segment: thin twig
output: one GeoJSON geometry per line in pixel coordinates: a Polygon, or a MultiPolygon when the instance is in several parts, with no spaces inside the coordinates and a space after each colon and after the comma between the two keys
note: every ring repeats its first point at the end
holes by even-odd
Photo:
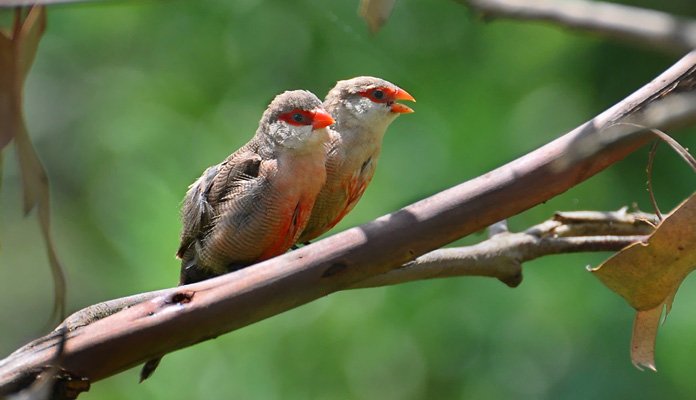
{"type": "MultiPolygon", "coordinates": [[[[640,129],[644,129],[654,134],[657,138],[666,143],[691,167],[694,172],[696,172],[696,159],[680,144],[673,138],[659,129],[649,128],[642,125],[629,122],[619,122],[614,125],[625,125],[640,129]]],[[[657,146],[659,142],[655,142],[652,146],[649,153],[648,164],[646,169],[647,175],[647,182],[650,199],[657,215],[661,221],[663,219],[655,198],[652,186],[652,170],[657,146]]]]}
{"type": "Polygon", "coordinates": [[[656,199],[654,193],[652,182],[652,174],[655,156],[659,141],[655,141],[652,145],[650,150],[648,154],[648,161],[646,169],[647,179],[647,187],[649,195],[650,200],[654,211],[659,220],[663,220],[663,215],[660,210],[656,199]]]}
{"type": "Polygon", "coordinates": [[[680,144],[673,138],[664,132],[658,129],[641,126],[637,124],[629,123],[618,123],[623,124],[632,125],[638,128],[647,130],[651,132],[661,140],[670,146],[690,167],[696,174],[696,159],[689,153],[687,149],[680,144]]]}

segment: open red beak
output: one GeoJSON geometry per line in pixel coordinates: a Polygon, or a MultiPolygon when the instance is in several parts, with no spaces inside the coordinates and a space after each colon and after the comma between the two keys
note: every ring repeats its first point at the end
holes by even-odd
{"type": "Polygon", "coordinates": [[[313,121],[312,125],[313,129],[317,129],[324,128],[331,125],[335,123],[335,121],[329,113],[323,110],[315,109],[313,116],[313,121]]]}
{"type": "MultiPolygon", "coordinates": [[[[398,103],[394,103],[391,107],[391,111],[395,113],[403,114],[412,113],[415,111],[408,106],[398,103]]],[[[415,98],[403,89],[398,89],[394,95],[394,100],[403,100],[416,102],[415,98]]]]}

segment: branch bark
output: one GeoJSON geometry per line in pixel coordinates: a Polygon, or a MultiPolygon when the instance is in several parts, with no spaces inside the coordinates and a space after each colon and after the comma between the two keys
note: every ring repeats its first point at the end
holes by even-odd
{"type": "Polygon", "coordinates": [[[450,277],[471,276],[493,277],[514,288],[521,283],[523,263],[548,255],[579,252],[618,251],[632,243],[646,240],[658,221],[654,215],[639,213],[628,213],[623,209],[616,212],[572,212],[558,213],[551,219],[519,233],[499,232],[486,241],[470,246],[435,250],[387,273],[369,278],[352,285],[350,289],[394,285],[419,280],[450,277]]]}
{"type": "MultiPolygon", "coordinates": [[[[564,253],[598,251],[617,251],[631,243],[642,240],[651,232],[658,221],[655,215],[636,212],[628,213],[623,209],[617,212],[605,212],[579,211],[557,213],[552,219],[519,233],[510,233],[506,229],[498,231],[487,241],[471,246],[435,250],[384,274],[368,278],[346,289],[374,287],[398,284],[418,280],[459,276],[481,276],[494,277],[513,287],[520,283],[521,263],[547,255],[564,253]]],[[[148,292],[102,302],[83,309],[69,316],[60,326],[69,331],[73,331],[130,307],[150,300],[166,293],[166,290],[148,292]]]]}
{"type": "MultiPolygon", "coordinates": [[[[653,137],[651,133],[636,128],[609,135],[606,129],[625,119],[641,120],[643,125],[668,130],[694,123],[696,119],[696,98],[693,93],[696,82],[696,52],[692,52],[651,82],[613,107],[567,134],[540,148],[491,172],[456,186],[371,222],[335,235],[300,249],[227,275],[190,285],[160,291],[156,297],[68,333],[61,367],[74,376],[85,377],[94,382],[141,363],[146,360],[245,326],[390,271],[419,256],[547,200],[592,176],[649,142],[653,137]],[[670,100],[690,96],[678,113],[651,113],[670,100]],[[579,143],[602,144],[578,147],[579,143]]],[[[0,362],[0,393],[10,392],[33,380],[37,372],[50,364],[58,339],[53,333],[27,345],[0,362]]]]}
{"type": "Polygon", "coordinates": [[[612,38],[654,48],[661,51],[668,51],[682,54],[696,48],[696,21],[679,17],[663,12],[607,2],[580,0],[456,0],[469,6],[486,17],[503,17],[523,20],[544,21],[578,30],[591,32],[612,38]]]}

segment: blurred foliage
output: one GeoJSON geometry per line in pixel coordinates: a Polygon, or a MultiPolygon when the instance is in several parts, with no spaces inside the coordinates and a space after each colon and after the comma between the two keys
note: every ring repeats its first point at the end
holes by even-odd
{"type": "MultiPolygon", "coordinates": [[[[55,241],[68,273],[69,309],[76,309],[106,299],[169,286],[177,283],[178,205],[187,187],[206,167],[219,161],[251,137],[262,111],[273,96],[286,89],[307,88],[321,96],[339,79],[370,74],[395,82],[417,97],[416,113],[397,120],[389,130],[376,176],[359,205],[334,232],[369,220],[499,166],[573,128],[637,89],[671,64],[676,58],[544,25],[509,21],[481,22],[455,1],[398,1],[387,25],[373,37],[356,13],[357,1],[219,1],[115,2],[50,7],[48,27],[27,84],[26,103],[29,131],[52,179],[55,241]]],[[[526,265],[524,283],[514,291],[491,279],[467,278],[412,283],[396,287],[339,293],[233,333],[167,356],[154,378],[138,386],[136,368],[94,385],[84,399],[191,398],[300,399],[551,398],[694,398],[695,321],[687,311],[696,301],[693,280],[686,280],[657,342],[657,374],[641,372],[631,366],[628,350],[633,313],[623,300],[602,286],[583,268],[603,260],[604,254],[549,257],[526,265]]],[[[51,281],[37,226],[20,215],[20,179],[13,160],[6,160],[5,183],[0,194],[0,300],[0,354],[5,355],[38,334],[50,311],[51,281]]],[[[578,187],[509,221],[514,230],[545,220],[554,210],[611,209],[634,203],[650,211],[645,184],[646,148],[578,187]]],[[[662,145],[657,157],[654,186],[662,209],[670,209],[694,191],[694,177],[679,158],[662,145]]],[[[643,1],[642,5],[696,17],[692,1],[643,1]]],[[[687,147],[696,148],[693,129],[676,137],[687,147]]],[[[480,241],[479,234],[461,242],[480,241]]]]}

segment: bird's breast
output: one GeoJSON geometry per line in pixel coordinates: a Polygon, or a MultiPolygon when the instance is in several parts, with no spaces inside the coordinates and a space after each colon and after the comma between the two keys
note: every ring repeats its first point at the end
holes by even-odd
{"type": "Polygon", "coordinates": [[[326,180],[325,152],[315,154],[308,154],[301,157],[295,156],[279,157],[275,171],[274,185],[277,191],[292,196],[316,197],[326,180]]]}

